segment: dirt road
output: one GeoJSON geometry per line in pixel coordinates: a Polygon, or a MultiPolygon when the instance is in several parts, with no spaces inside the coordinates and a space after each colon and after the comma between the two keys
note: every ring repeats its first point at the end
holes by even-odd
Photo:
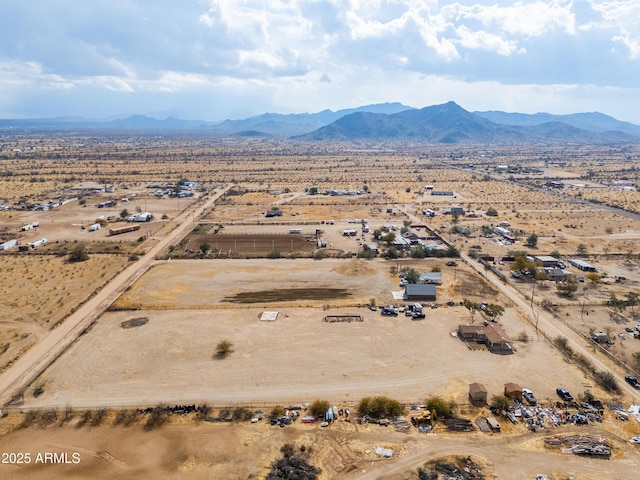
{"type": "Polygon", "coordinates": [[[186,234],[192,226],[190,219],[200,218],[203,212],[210,207],[227,191],[233,186],[231,184],[220,189],[208,200],[199,207],[194,206],[186,210],[174,220],[175,228],[137,261],[133,263],[119,274],[100,291],[66,319],[60,326],[52,331],[0,375],[0,405],[5,405],[18,393],[36,378],[49,365],[76,340],[81,333],[92,324],[120,294],[152,265],[156,256],[171,244],[176,242],[179,237],[186,234]]]}
{"type": "MultiPolygon", "coordinates": [[[[393,478],[403,478],[394,476],[416,469],[429,460],[450,455],[472,455],[487,459],[493,466],[495,476],[501,480],[511,480],[534,479],[540,472],[556,478],[565,478],[569,474],[581,479],[626,478],[637,468],[634,452],[626,458],[613,460],[604,460],[532,449],[526,445],[532,441],[532,433],[525,436],[505,436],[474,438],[463,437],[457,438],[442,436],[435,436],[416,444],[417,450],[386,465],[364,472],[360,470],[344,476],[344,480],[377,480],[393,478]]],[[[542,443],[541,437],[538,441],[542,443]]]]}

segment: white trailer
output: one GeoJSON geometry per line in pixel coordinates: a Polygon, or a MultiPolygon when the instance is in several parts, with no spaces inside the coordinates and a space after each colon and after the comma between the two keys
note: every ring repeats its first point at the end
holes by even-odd
{"type": "Polygon", "coordinates": [[[97,231],[97,230],[101,229],[101,225],[100,223],[96,223],[89,226],[89,232],[97,231]]]}
{"type": "Polygon", "coordinates": [[[14,239],[10,240],[1,244],[0,245],[0,250],[8,250],[12,248],[18,244],[18,240],[17,239],[14,239]]]}

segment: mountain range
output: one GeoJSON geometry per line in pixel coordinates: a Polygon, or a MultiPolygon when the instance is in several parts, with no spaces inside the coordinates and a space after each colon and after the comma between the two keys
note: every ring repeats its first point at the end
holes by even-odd
{"type": "Polygon", "coordinates": [[[565,143],[602,144],[640,143],[640,126],[618,120],[598,112],[572,114],[568,115],[507,113],[499,111],[469,112],[453,102],[418,109],[398,103],[383,103],[336,111],[326,110],[317,113],[287,114],[268,113],[243,119],[212,122],[197,120],[183,120],[171,117],[161,120],[139,115],[106,121],[71,118],[0,120],[0,129],[75,131],[90,129],[137,132],[148,131],[167,131],[222,136],[252,136],[282,138],[308,142],[324,141],[329,142],[407,142],[419,144],[559,144],[565,143]]]}

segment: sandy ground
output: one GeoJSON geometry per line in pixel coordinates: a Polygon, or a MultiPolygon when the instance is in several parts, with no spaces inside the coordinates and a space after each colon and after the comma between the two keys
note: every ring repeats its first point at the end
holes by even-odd
{"type": "MultiPolygon", "coordinates": [[[[79,339],[42,377],[46,392],[38,398],[25,394],[27,406],[116,406],[190,402],[271,404],[312,401],[318,397],[336,401],[356,401],[363,396],[383,394],[409,402],[421,402],[429,394],[440,394],[465,403],[468,383],[479,381],[485,384],[493,396],[501,394],[505,382],[517,382],[534,390],[540,398],[554,397],[555,386],[562,385],[577,393],[587,388],[582,375],[560,359],[554,348],[542,341],[516,342],[517,354],[506,356],[471,350],[450,333],[471,320],[467,310],[459,306],[426,310],[427,319],[415,322],[404,316],[386,317],[356,304],[367,303],[373,290],[389,299],[397,277],[388,273],[388,263],[344,260],[240,261],[174,261],[157,266],[128,292],[120,304],[137,303],[142,310],[104,313],[90,332],[79,339]],[[306,277],[305,286],[347,288],[354,294],[344,301],[319,301],[305,300],[272,305],[238,305],[220,301],[235,292],[261,290],[266,285],[279,289],[299,287],[306,277]],[[216,344],[225,338],[234,344],[234,351],[226,360],[213,359],[216,344]],[[322,320],[325,315],[361,315],[364,322],[328,323],[322,320]],[[136,317],[148,317],[148,324],[133,328],[122,328],[121,323],[136,317]],[[280,312],[276,322],[264,322],[257,319],[264,309],[280,312]],[[290,275],[279,276],[278,268],[286,269],[290,275]]],[[[524,332],[534,340],[536,333],[509,308],[501,322],[513,338],[524,332]]],[[[469,285],[481,277],[469,273],[469,285]]],[[[454,275],[464,282],[462,271],[454,275]]],[[[450,278],[452,270],[443,275],[450,278]]]]}
{"type": "MultiPolygon", "coordinates": [[[[393,429],[370,425],[357,425],[340,421],[325,430],[318,425],[294,424],[282,429],[265,423],[251,424],[229,424],[191,423],[166,425],[157,430],[145,431],[142,426],[114,427],[108,421],[97,427],[77,426],[77,417],[64,426],[34,427],[18,430],[0,437],[0,451],[30,453],[31,464],[0,464],[0,477],[21,480],[84,478],[101,479],[125,478],[148,479],[231,479],[264,478],[285,443],[308,447],[310,463],[322,469],[319,480],[409,479],[408,473],[429,460],[449,455],[473,455],[475,460],[485,465],[485,473],[501,480],[533,479],[537,473],[545,473],[553,480],[567,479],[570,474],[576,480],[595,480],[632,478],[640,465],[637,448],[600,426],[578,428],[570,426],[538,433],[486,434],[481,433],[453,434],[442,431],[429,435],[420,434],[414,429],[407,434],[397,433],[393,429]],[[544,449],[543,436],[581,434],[605,435],[614,445],[614,456],[609,460],[583,458],[544,449]],[[76,464],[36,463],[37,455],[48,453],[65,454],[68,461],[79,460],[76,464]],[[394,457],[386,460],[372,452],[379,445],[394,451],[394,457]]],[[[0,427],[6,428],[10,418],[0,421],[0,427]]]]}

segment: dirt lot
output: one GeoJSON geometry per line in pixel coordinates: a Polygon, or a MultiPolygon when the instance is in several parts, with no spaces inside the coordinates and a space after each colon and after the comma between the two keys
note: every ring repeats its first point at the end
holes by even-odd
{"type": "MultiPolygon", "coordinates": [[[[33,463],[26,465],[0,464],[0,476],[20,480],[83,478],[102,479],[120,478],[153,479],[231,479],[264,478],[275,460],[281,457],[279,450],[287,442],[299,449],[303,444],[308,451],[310,463],[322,469],[319,480],[337,479],[341,480],[374,479],[415,480],[417,467],[430,460],[456,454],[473,455],[474,461],[481,464],[488,479],[512,480],[533,479],[537,473],[545,473],[553,480],[565,480],[570,474],[576,480],[600,480],[616,478],[632,478],[638,467],[637,447],[624,441],[639,429],[610,419],[602,425],[589,427],[589,434],[605,436],[613,445],[615,454],[611,460],[592,459],[567,455],[544,448],[543,437],[551,435],[585,435],[585,427],[566,426],[552,431],[533,433],[516,430],[500,434],[469,433],[453,434],[442,431],[430,435],[420,434],[414,428],[408,433],[398,433],[391,428],[338,421],[325,429],[316,424],[306,425],[297,422],[283,429],[265,424],[226,424],[196,423],[192,420],[172,417],[171,424],[147,432],[139,423],[129,426],[113,426],[115,412],[110,412],[99,426],[79,426],[79,411],[66,425],[35,426],[25,429],[14,429],[24,418],[19,414],[0,420],[0,430],[11,433],[0,435],[0,450],[4,452],[29,452],[33,463]],[[34,464],[37,453],[53,452],[80,459],[78,464],[34,464]],[[394,456],[388,460],[373,452],[377,446],[392,449],[394,456]]],[[[483,414],[481,409],[465,412],[471,418],[483,414]]]]}
{"type": "Polygon", "coordinates": [[[122,268],[129,262],[125,257],[110,255],[91,255],[87,262],[71,264],[66,262],[66,258],[50,255],[0,255],[0,269],[3,273],[4,278],[14,280],[3,282],[0,288],[0,359],[0,370],[37,341],[51,328],[64,319],[76,306],[113,277],[122,268]]]}

